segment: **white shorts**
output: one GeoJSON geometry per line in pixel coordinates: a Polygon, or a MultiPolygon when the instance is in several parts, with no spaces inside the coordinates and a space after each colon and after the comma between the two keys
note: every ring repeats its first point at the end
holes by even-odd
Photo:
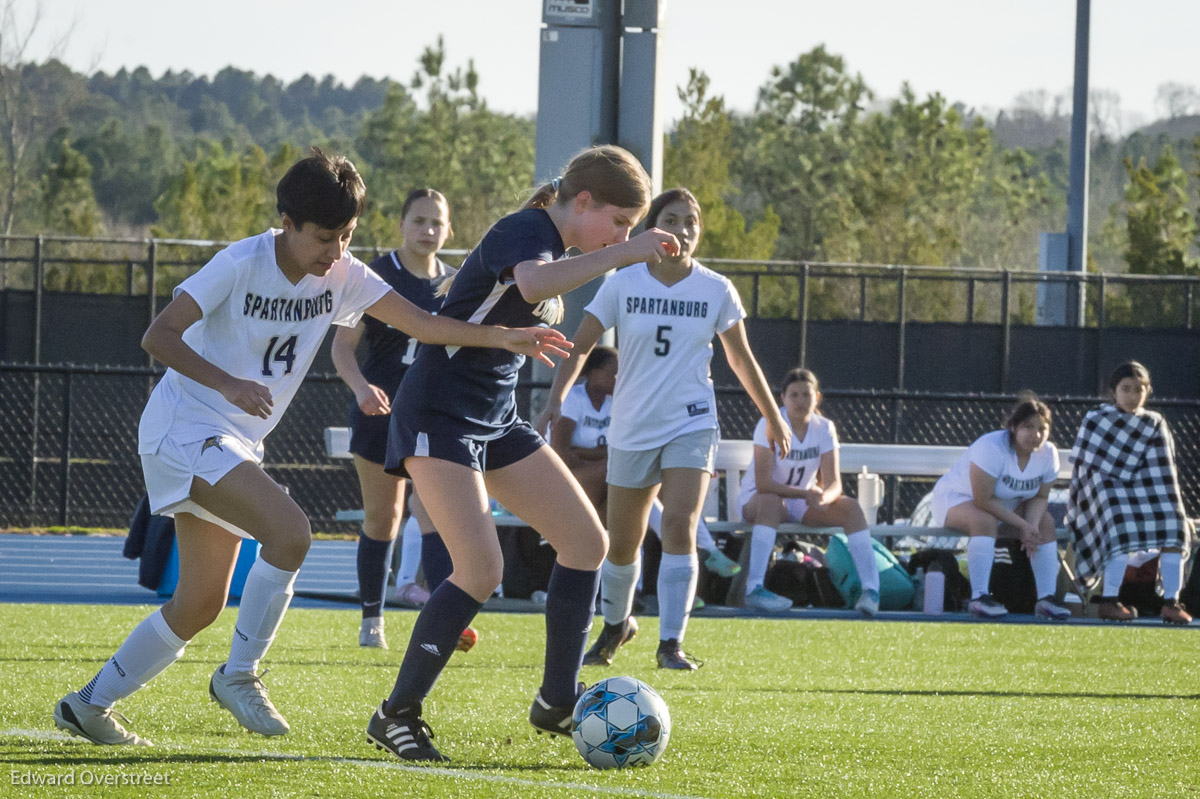
{"type": "Polygon", "coordinates": [[[254,538],[250,534],[199,505],[189,497],[193,478],[199,478],[212,485],[243,462],[260,464],[253,451],[243,442],[233,436],[212,436],[201,441],[182,443],[169,436],[163,439],[155,453],[141,455],[144,477],[152,514],[172,517],[177,513],[188,513],[219,526],[245,539],[254,538]]]}
{"type": "MultiPolygon", "coordinates": [[[[784,505],[786,517],[783,521],[801,522],[807,511],[807,501],[801,498],[787,498],[782,500],[784,505]]],[[[756,491],[739,497],[739,513],[742,519],[745,519],[745,507],[757,495],[756,491]]]]}

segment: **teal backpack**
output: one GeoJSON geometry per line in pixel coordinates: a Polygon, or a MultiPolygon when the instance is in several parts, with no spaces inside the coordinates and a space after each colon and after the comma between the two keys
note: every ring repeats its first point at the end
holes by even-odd
{"type": "MultiPolygon", "coordinates": [[[[893,553],[878,540],[873,538],[872,542],[880,579],[880,610],[900,610],[910,608],[915,596],[915,587],[909,574],[893,553]]],[[[845,601],[847,608],[853,607],[861,592],[861,582],[849,551],[846,534],[839,533],[831,537],[826,550],[826,557],[830,576],[835,587],[845,601]]]]}

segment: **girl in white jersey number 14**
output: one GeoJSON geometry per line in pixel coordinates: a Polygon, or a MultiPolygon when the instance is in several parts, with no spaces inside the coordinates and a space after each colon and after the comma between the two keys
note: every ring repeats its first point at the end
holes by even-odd
{"type": "MultiPolygon", "coordinates": [[[[290,168],[276,189],[282,227],[231,245],[178,287],[174,298],[152,323],[143,339],[144,349],[169,368],[148,401],[139,430],[139,445],[152,513],[175,515],[180,568],[174,597],[142,622],[87,685],[58,701],[53,712],[57,726],[99,744],[149,745],[147,740],[125,729],[113,708],[180,657],[191,638],[214,621],[225,605],[241,538],[254,537],[263,547],[247,577],[228,660],[216,669],[209,683],[209,695],[249,730],[268,736],[286,733],[290,727],[270,701],[256,669],[275,636],[291,598],[296,574],[310,546],[310,523],[294,500],[262,470],[262,441],[280,419],[332,324],[355,325],[365,312],[424,341],[475,347],[499,347],[549,360],[545,353],[565,354],[561,335],[547,330],[515,330],[466,324],[429,315],[392,291],[346,251],[365,201],[365,186],[350,161],[316,151],[290,168]]],[[[188,715],[184,711],[167,720],[167,729],[188,715]]]]}
{"type": "Polygon", "coordinates": [[[640,565],[639,552],[654,497],[661,492],[663,557],[659,573],[660,642],[656,658],[660,668],[691,670],[696,666],[681,647],[696,588],[698,569],[695,534],[713,466],[718,434],[715,396],[709,371],[714,336],[720,338],[731,368],[768,422],[767,440],[781,454],[787,452],[791,436],[747,343],[740,300],[731,282],[692,259],[701,235],[700,207],[687,189],[673,189],[654,199],[645,223],[676,235],[681,245],[678,255],[656,264],[635,264],[608,278],[588,307],[575,338],[575,356],[565,363],[555,379],[543,424],[560,415],[562,400],[586,357],[605,329],[616,327],[621,354],[609,434],[608,525],[612,545],[601,571],[604,629],[583,662],[609,666],[617,649],[634,637],[638,628],[631,614],[640,565]]]}

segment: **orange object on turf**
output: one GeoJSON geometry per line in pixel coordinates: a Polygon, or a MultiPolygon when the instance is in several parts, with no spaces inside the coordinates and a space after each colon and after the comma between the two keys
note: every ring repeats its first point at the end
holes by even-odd
{"type": "Polygon", "coordinates": [[[461,633],[456,649],[457,651],[466,652],[473,648],[479,639],[478,633],[474,628],[468,627],[461,633]]]}

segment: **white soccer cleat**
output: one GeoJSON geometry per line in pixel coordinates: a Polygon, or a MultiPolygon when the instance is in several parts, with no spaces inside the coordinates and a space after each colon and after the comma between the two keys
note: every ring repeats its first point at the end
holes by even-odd
{"type": "Polygon", "coordinates": [[[286,721],[271,703],[261,677],[249,672],[224,673],[221,666],[213,675],[209,687],[211,699],[231,712],[243,727],[253,732],[268,736],[283,735],[291,729],[286,721]]]}
{"type": "Polygon", "coordinates": [[[855,609],[868,618],[875,617],[879,611],[880,600],[878,592],[872,589],[866,589],[861,592],[860,596],[855,605],[855,609]]]}
{"type": "Polygon", "coordinates": [[[393,600],[398,604],[404,607],[412,609],[419,609],[423,608],[430,598],[430,593],[425,589],[416,583],[410,582],[397,587],[393,595],[393,600]]]}
{"type": "Polygon", "coordinates": [[[54,712],[55,724],[58,728],[97,744],[114,745],[153,746],[152,742],[126,730],[120,721],[128,723],[128,719],[110,707],[102,707],[90,704],[84,701],[77,692],[71,692],[56,704],[54,712]]]}
{"type": "Polygon", "coordinates": [[[989,594],[984,594],[979,597],[971,600],[968,605],[968,612],[973,616],[981,618],[1001,618],[1007,615],[1007,608],[993,597],[989,594]]]}
{"type": "Polygon", "coordinates": [[[360,647],[388,649],[388,645],[385,636],[385,627],[383,617],[372,617],[362,619],[358,641],[360,647]]]}
{"type": "Polygon", "coordinates": [[[1038,600],[1035,606],[1035,618],[1053,621],[1067,621],[1072,615],[1070,610],[1062,605],[1056,602],[1053,596],[1048,596],[1038,600]]]}

